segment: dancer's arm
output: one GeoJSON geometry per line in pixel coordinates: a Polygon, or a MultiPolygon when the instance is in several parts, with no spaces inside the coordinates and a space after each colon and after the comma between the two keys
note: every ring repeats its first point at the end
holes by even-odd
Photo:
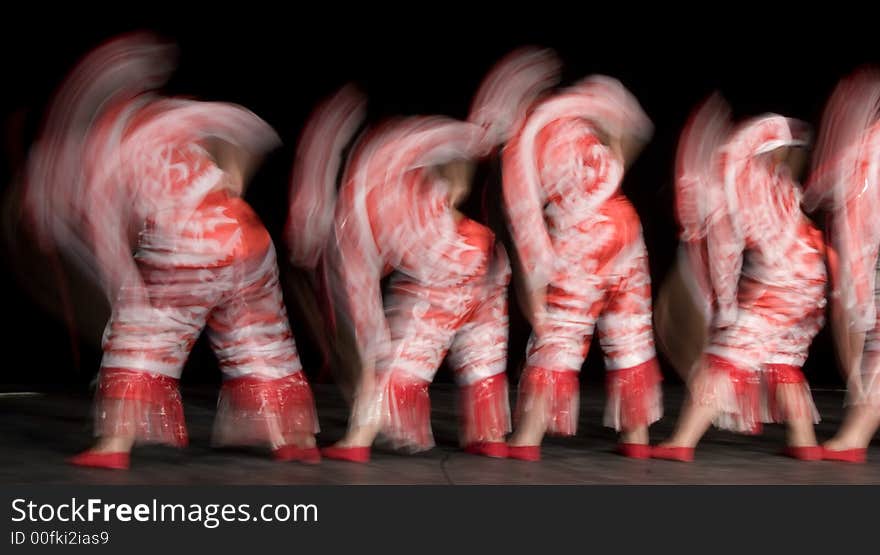
{"type": "Polygon", "coordinates": [[[512,237],[516,250],[516,258],[524,275],[526,288],[531,293],[539,294],[551,280],[550,272],[555,254],[550,236],[545,222],[543,209],[546,202],[546,194],[540,183],[527,177],[527,170],[524,166],[533,162],[534,153],[522,152],[522,145],[517,141],[507,147],[503,156],[503,200],[507,215],[512,237]]]}
{"type": "Polygon", "coordinates": [[[717,214],[709,224],[707,234],[708,268],[717,308],[715,324],[720,327],[725,327],[734,323],[737,317],[738,287],[743,261],[744,242],[734,230],[728,213],[717,214]]]}

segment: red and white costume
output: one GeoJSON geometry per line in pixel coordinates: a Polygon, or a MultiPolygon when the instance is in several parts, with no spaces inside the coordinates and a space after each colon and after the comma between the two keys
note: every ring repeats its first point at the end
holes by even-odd
{"type": "Polygon", "coordinates": [[[848,404],[867,404],[880,410],[880,318],[877,307],[880,302],[877,273],[880,248],[880,188],[876,185],[880,179],[880,74],[863,69],[841,82],[830,99],[823,118],[822,133],[815,158],[816,164],[807,187],[805,204],[810,210],[821,206],[829,212],[829,243],[835,255],[830,266],[834,296],[839,302],[846,320],[843,324],[853,333],[866,333],[860,365],[848,378],[848,404]]]}
{"type": "MultiPolygon", "coordinates": [[[[729,231],[729,227],[709,225],[726,216],[726,203],[722,181],[718,176],[717,159],[731,132],[730,110],[723,98],[716,94],[712,96],[695,111],[683,132],[677,155],[676,165],[675,200],[676,215],[680,228],[679,260],[691,297],[702,316],[703,322],[708,328],[712,320],[714,298],[709,269],[710,260],[707,245],[707,236],[710,232],[729,231]]],[[[683,369],[687,375],[691,369],[683,369]]]]}
{"type": "MultiPolygon", "coordinates": [[[[527,49],[512,53],[489,74],[476,98],[469,123],[434,117],[416,117],[385,123],[360,141],[349,162],[336,207],[334,238],[327,253],[336,299],[354,333],[364,367],[374,381],[372,391],[357,394],[352,417],[353,426],[375,423],[395,446],[419,451],[433,446],[428,388],[447,353],[461,390],[462,444],[501,440],[510,429],[506,374],[508,316],[505,296],[511,272],[505,253],[487,227],[458,215],[449,202],[449,186],[432,168],[457,159],[470,160],[483,156],[505,139],[526,105],[554,79],[559,66],[546,51],[527,49]],[[383,302],[380,281],[392,271],[390,290],[383,302]]],[[[327,205],[318,198],[299,195],[303,206],[327,205]]],[[[341,136],[331,130],[345,128],[324,117],[328,137],[341,136]]],[[[294,249],[294,253],[306,253],[308,245],[294,249]]],[[[335,100],[345,106],[342,95],[335,100]]],[[[310,256],[295,254],[304,261],[310,256]]],[[[320,245],[323,239],[309,240],[320,245]]]]}
{"type": "Polygon", "coordinates": [[[573,436],[577,429],[579,402],[578,374],[597,326],[605,358],[608,394],[604,423],[620,431],[652,423],[662,415],[659,366],[656,360],[652,328],[650,281],[647,256],[638,215],[619,189],[624,170],[623,160],[597,138],[597,125],[615,136],[650,135],[651,125],[634,98],[615,80],[597,76],[538,104],[504,154],[504,196],[513,236],[528,285],[533,290],[546,287],[546,305],[543,309],[543,329],[533,331],[528,347],[527,365],[521,378],[517,414],[531,410],[536,397],[549,399],[548,433],[573,436]]]}
{"type": "Polygon", "coordinates": [[[293,434],[313,434],[318,428],[312,395],[301,369],[279,286],[274,248],[267,232],[249,206],[239,197],[243,185],[219,168],[205,148],[208,141],[218,139],[253,152],[263,152],[278,141],[266,122],[237,105],[164,99],[139,94],[145,73],[140,65],[149,66],[152,43],[136,36],[115,40],[85,60],[63,90],[57,105],[88,106],[94,100],[95,118],[85,120],[88,125],[47,128],[47,140],[33,159],[30,202],[43,237],[65,248],[71,244],[55,230],[73,229],[79,238],[78,247],[95,261],[111,297],[113,312],[104,335],[104,354],[96,406],[96,431],[99,436],[134,436],[137,441],[184,445],[188,442],[177,380],[191,348],[205,327],[225,377],[218,406],[214,439],[219,443],[284,445],[293,434]],[[128,72],[123,91],[110,86],[92,86],[108,76],[128,72]],[[67,174],[46,174],[43,169],[62,162],[67,174]],[[83,74],[99,77],[82,93],[83,74]],[[49,148],[56,140],[63,148],[49,148]],[[136,234],[133,257],[131,235],[136,234]]]}
{"type": "MultiPolygon", "coordinates": [[[[823,325],[826,281],[824,244],[820,233],[801,211],[801,192],[784,161],[775,161],[772,152],[778,148],[805,144],[801,123],[771,114],[748,121],[729,134],[725,122],[716,121],[714,129],[698,116],[692,124],[704,123],[703,129],[690,129],[689,144],[703,149],[703,154],[691,151],[692,160],[683,160],[680,154],[677,184],[679,220],[682,226],[682,238],[707,304],[714,312],[709,342],[700,361],[691,394],[697,403],[714,405],[720,413],[714,424],[738,432],[759,433],[762,422],[779,422],[785,419],[775,393],[779,384],[802,384],[802,390],[788,410],[819,420],[802,370],[811,342],[823,325]]],[[[702,113],[716,108],[715,104],[706,104],[702,113]]]]}
{"type": "Polygon", "coordinates": [[[337,213],[337,232],[344,290],[359,346],[363,345],[364,361],[376,356],[377,386],[375,397],[355,409],[354,419],[380,419],[383,432],[395,445],[418,450],[432,447],[428,387],[448,351],[462,393],[463,443],[502,438],[509,428],[506,369],[507,328],[506,289],[510,270],[502,249],[495,247],[494,236],[487,228],[467,218],[458,221],[448,201],[448,185],[430,173],[430,167],[455,158],[474,158],[481,154],[482,129],[472,124],[427,117],[420,122],[400,122],[408,131],[389,131],[382,146],[369,159],[359,158],[351,181],[345,184],[337,213]],[[349,207],[363,202],[368,236],[360,236],[349,207]],[[395,270],[384,312],[379,284],[383,275],[395,270]],[[384,179],[372,172],[384,172],[393,177],[384,179]],[[362,248],[364,239],[372,242],[369,250],[362,248]],[[368,191],[359,190],[361,185],[370,185],[368,191]]]}

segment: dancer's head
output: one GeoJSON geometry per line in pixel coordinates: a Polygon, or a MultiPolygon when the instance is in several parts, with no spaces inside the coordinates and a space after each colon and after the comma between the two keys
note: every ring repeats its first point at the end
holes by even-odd
{"type": "Polygon", "coordinates": [[[773,114],[768,114],[748,120],[740,125],[725,149],[735,158],[744,161],[750,158],[759,159],[773,167],[789,170],[792,176],[798,176],[805,161],[805,149],[809,143],[809,127],[800,121],[773,114]]]}
{"type": "Polygon", "coordinates": [[[448,183],[450,204],[454,206],[460,205],[468,196],[471,190],[473,177],[475,170],[475,162],[465,159],[456,159],[435,167],[435,171],[437,175],[448,183]]]}
{"type": "Polygon", "coordinates": [[[219,168],[223,170],[226,176],[225,186],[239,195],[244,190],[249,180],[256,169],[260,164],[263,155],[250,152],[246,149],[227,141],[217,138],[211,138],[205,142],[204,146],[219,168]]]}
{"type": "Polygon", "coordinates": [[[606,76],[596,75],[586,78],[572,87],[572,91],[583,99],[583,117],[589,120],[596,129],[599,140],[611,148],[627,166],[631,164],[651,137],[653,132],[653,126],[635,96],[617,80],[606,76]]]}

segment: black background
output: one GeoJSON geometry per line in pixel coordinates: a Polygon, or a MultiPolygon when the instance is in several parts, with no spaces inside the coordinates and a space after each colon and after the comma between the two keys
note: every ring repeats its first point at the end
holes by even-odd
{"type": "MultiPolygon", "coordinates": [[[[838,79],[861,64],[880,61],[869,15],[838,5],[811,12],[769,12],[766,7],[718,6],[702,11],[645,10],[635,4],[621,6],[619,13],[602,13],[593,6],[546,5],[518,8],[512,3],[484,13],[452,5],[426,5],[385,11],[352,10],[344,5],[309,6],[292,5],[274,9],[216,3],[210,10],[149,4],[127,5],[128,16],[89,8],[63,13],[47,7],[43,13],[7,14],[2,40],[2,126],[4,139],[2,181],[4,196],[37,130],[47,100],[71,66],[92,47],[120,32],[151,28],[180,44],[180,67],[166,90],[171,93],[241,103],[267,120],[280,133],[285,145],[271,155],[246,194],[283,251],[279,238],[286,215],[287,181],[300,127],[317,101],[348,81],[358,82],[369,95],[371,119],[393,114],[438,113],[463,118],[480,79],[498,58],[516,46],[534,44],[555,48],[566,63],[565,78],[571,80],[596,72],[618,77],[639,98],[656,127],[655,137],[625,179],[624,190],[641,214],[656,292],[674,257],[677,233],[672,211],[673,162],[678,137],[690,109],[710,92],[720,88],[739,117],[772,111],[817,124],[825,99],[838,79]]],[[[105,309],[94,295],[73,289],[79,336],[73,341],[60,317],[50,262],[21,255],[34,249],[4,209],[0,304],[3,324],[0,387],[27,384],[85,387],[97,369],[101,355],[97,341],[105,309]]],[[[840,386],[827,331],[821,332],[805,371],[813,384],[840,386]]],[[[184,374],[184,382],[214,382],[220,378],[207,346],[199,343],[184,374]]],[[[288,294],[288,304],[307,372],[316,379],[320,362],[296,304],[288,294]]],[[[522,362],[528,330],[512,301],[511,370],[515,377],[522,362]]],[[[601,358],[594,347],[588,360],[588,380],[601,380],[601,358]]],[[[488,195],[498,193],[489,173],[488,195]]],[[[489,203],[497,210],[501,199],[489,203]]]]}

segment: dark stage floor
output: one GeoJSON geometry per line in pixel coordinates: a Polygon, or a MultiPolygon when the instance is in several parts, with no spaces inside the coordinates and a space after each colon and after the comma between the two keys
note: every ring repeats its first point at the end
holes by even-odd
{"type": "MultiPolygon", "coordinates": [[[[405,455],[376,450],[368,466],[327,460],[318,466],[272,462],[265,453],[211,449],[209,443],[216,391],[210,388],[184,388],[192,445],[183,451],[157,447],[137,449],[131,472],[80,469],[66,465],[63,459],[88,445],[90,437],[90,398],[85,395],[50,393],[33,396],[14,395],[12,388],[1,389],[0,400],[0,483],[5,484],[370,484],[865,484],[880,484],[880,446],[873,444],[867,465],[795,461],[778,455],[785,435],[781,426],[767,426],[762,436],[752,438],[712,430],[698,448],[696,463],[631,460],[613,454],[614,434],[601,427],[603,393],[595,388],[583,393],[581,429],[576,438],[550,439],[545,443],[544,460],[538,463],[489,459],[468,455],[457,450],[453,387],[441,384],[432,389],[434,432],[439,447],[420,455],[405,455]]],[[[344,404],[333,386],[316,387],[322,426],[319,442],[328,444],[343,434],[346,415],[344,404]]],[[[824,419],[817,429],[820,439],[830,437],[842,418],[842,391],[815,390],[815,400],[824,419]]],[[[679,386],[666,389],[667,417],[651,429],[654,442],[670,433],[683,392],[679,386]]]]}

